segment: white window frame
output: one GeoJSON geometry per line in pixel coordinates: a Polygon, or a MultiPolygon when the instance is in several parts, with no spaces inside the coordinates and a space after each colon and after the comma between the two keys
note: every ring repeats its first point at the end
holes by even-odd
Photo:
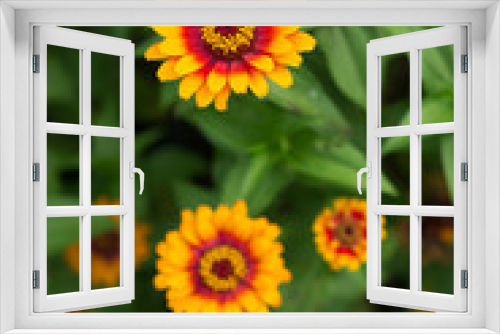
{"type": "Polygon", "coordinates": [[[39,271],[38,289],[34,289],[34,312],[71,311],[127,303],[134,299],[135,270],[134,249],[135,200],[133,171],[135,153],[134,82],[135,46],[128,40],[121,39],[52,26],[35,26],[34,31],[34,53],[39,56],[39,71],[33,76],[34,92],[33,96],[34,124],[34,162],[39,164],[39,181],[33,185],[34,217],[33,225],[34,229],[33,268],[39,271]],[[47,122],[47,45],[76,49],[79,55],[79,68],[78,79],[80,86],[79,111],[79,124],[70,124],[47,122]],[[73,217],[79,219],[79,291],[68,293],[47,295],[47,221],[53,217],[73,217]],[[47,134],[59,134],[79,136],[79,206],[47,206],[47,134]],[[93,216],[119,216],[120,254],[120,280],[118,286],[110,288],[91,290],[91,233],[93,216]],[[116,127],[100,126],[92,125],[91,114],[91,56],[93,52],[119,57],[120,88],[119,123],[116,127]],[[120,141],[119,177],[120,191],[120,201],[118,205],[91,205],[91,138],[115,138],[120,141]]]}
{"type": "Polygon", "coordinates": [[[460,169],[462,163],[467,163],[467,137],[466,126],[467,104],[467,73],[462,73],[462,55],[467,55],[466,27],[457,25],[437,28],[373,40],[367,46],[367,160],[371,175],[367,181],[367,298],[373,303],[435,311],[443,310],[462,312],[467,311],[467,290],[461,287],[461,270],[467,270],[467,182],[461,180],[460,169]],[[422,124],[422,49],[451,45],[453,49],[453,61],[452,59],[454,100],[453,108],[454,120],[446,123],[422,124]],[[441,217],[453,217],[453,279],[449,282],[453,287],[453,294],[444,294],[422,291],[422,217],[441,217]],[[423,169],[421,156],[422,148],[422,135],[453,133],[454,164],[454,206],[432,206],[422,205],[422,179],[423,169]],[[400,53],[409,53],[410,125],[382,127],[382,115],[381,90],[382,78],[381,57],[400,53]],[[382,270],[381,217],[389,215],[409,217],[410,264],[409,269],[409,289],[399,289],[392,287],[386,287],[381,284],[382,270]],[[393,138],[405,135],[409,140],[409,181],[410,197],[408,205],[385,205],[381,200],[382,150],[382,138],[393,138]]]}
{"type": "Polygon", "coordinates": [[[168,1],[20,1],[4,0],[0,5],[0,175],[0,332],[29,333],[269,333],[500,333],[500,263],[499,259],[500,231],[498,222],[500,218],[500,174],[497,169],[500,164],[500,97],[500,13],[497,1],[294,1],[266,2],[168,1]],[[201,315],[181,314],[34,314],[31,285],[32,205],[31,159],[32,155],[32,105],[29,101],[32,91],[31,61],[32,27],[37,24],[60,25],[218,25],[223,24],[292,25],[379,25],[432,26],[458,24],[469,26],[470,55],[468,135],[469,169],[468,212],[470,243],[468,247],[469,288],[468,292],[468,313],[326,313],[201,315]]]}

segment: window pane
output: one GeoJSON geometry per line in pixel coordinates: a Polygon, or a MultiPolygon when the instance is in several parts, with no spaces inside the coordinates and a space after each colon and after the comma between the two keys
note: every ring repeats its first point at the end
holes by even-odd
{"type": "Polygon", "coordinates": [[[410,108],[410,77],[409,52],[393,54],[380,57],[381,59],[381,85],[382,89],[381,96],[381,127],[408,125],[410,124],[409,112],[410,108]]]}
{"type": "Polygon", "coordinates": [[[421,50],[422,78],[422,124],[448,122],[454,122],[454,90],[453,51],[453,45],[448,45],[434,48],[424,49],[421,50]]]}
{"type": "Polygon", "coordinates": [[[47,134],[47,206],[76,206],[80,205],[79,194],[79,158],[80,137],[73,135],[47,134]]]}
{"type": "Polygon", "coordinates": [[[121,57],[93,52],[91,54],[91,108],[92,106],[91,121],[92,125],[120,127],[120,58],[121,57]]]}
{"type": "Polygon", "coordinates": [[[381,216],[381,260],[382,264],[381,273],[381,286],[403,289],[410,289],[410,257],[409,253],[410,241],[409,234],[410,220],[408,216],[381,216]]]}
{"type": "Polygon", "coordinates": [[[80,50],[50,45],[47,45],[47,121],[52,122],[78,124],[80,123],[80,87],[79,82],[80,78],[80,66],[79,62],[80,54],[80,50]]]}
{"type": "Polygon", "coordinates": [[[79,235],[80,217],[59,217],[55,218],[47,218],[47,295],[74,292],[80,291],[79,280],[79,259],[80,255],[79,244],[79,235]]]}
{"type": "Polygon", "coordinates": [[[453,250],[454,238],[454,225],[452,217],[422,217],[422,291],[450,294],[454,294],[453,283],[453,276],[454,268],[453,264],[454,258],[453,250]]]}
{"type": "Polygon", "coordinates": [[[387,205],[409,205],[410,177],[410,166],[409,162],[410,156],[410,139],[407,135],[403,137],[381,138],[381,149],[382,153],[381,164],[382,175],[390,182],[381,182],[382,198],[382,204],[387,205]],[[399,190],[398,196],[390,196],[386,194],[392,193],[389,188],[391,186],[399,190]]]}
{"type": "Polygon", "coordinates": [[[121,216],[105,216],[103,217],[93,216],[91,230],[92,230],[91,251],[91,285],[92,289],[100,289],[120,286],[120,224],[121,216]]]}
{"type": "Polygon", "coordinates": [[[92,137],[91,142],[91,192],[93,205],[120,205],[120,143],[121,139],[117,138],[99,137],[92,137]]]}
{"type": "Polygon", "coordinates": [[[425,135],[421,137],[422,145],[422,171],[421,175],[422,179],[422,205],[453,206],[454,204],[453,188],[454,172],[454,135],[452,134],[443,134],[425,135]]]}

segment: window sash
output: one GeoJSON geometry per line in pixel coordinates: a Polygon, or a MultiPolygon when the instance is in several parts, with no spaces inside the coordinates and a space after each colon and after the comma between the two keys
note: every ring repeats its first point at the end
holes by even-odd
{"type": "Polygon", "coordinates": [[[375,40],[369,43],[367,49],[367,94],[367,159],[372,165],[372,176],[367,182],[367,297],[371,302],[395,306],[426,310],[454,311],[467,312],[467,290],[461,288],[460,270],[467,269],[467,197],[467,184],[460,181],[460,162],[467,162],[466,121],[467,93],[467,76],[461,73],[461,54],[466,54],[466,27],[452,26],[375,40]],[[454,44],[454,123],[421,124],[421,66],[420,61],[421,49],[431,48],[454,44]],[[439,294],[421,291],[421,238],[420,229],[422,216],[431,216],[454,217],[454,262],[453,295],[439,294]],[[442,133],[454,133],[454,207],[420,206],[421,170],[421,135],[442,133]],[[402,215],[410,217],[410,290],[404,290],[381,286],[381,250],[380,215],[402,215]],[[410,52],[410,125],[397,127],[381,127],[381,69],[380,56],[410,52]],[[410,136],[410,205],[403,206],[381,205],[381,137],[410,136]]]}
{"type": "Polygon", "coordinates": [[[40,54],[40,73],[34,74],[34,161],[40,163],[40,181],[34,184],[34,270],[40,270],[40,289],[34,289],[34,312],[58,311],[63,312],[129,302],[134,296],[134,182],[129,176],[130,163],[134,160],[134,46],[130,41],[55,27],[40,26],[35,28],[34,41],[34,54],[40,54]],[[47,123],[47,45],[52,45],[80,50],[80,124],[47,123]],[[47,217],[79,217],[80,277],[80,291],[71,293],[47,295],[47,217]],[[80,181],[80,206],[47,206],[47,133],[57,134],[78,135],[80,139],[80,155],[79,159],[80,181]],[[121,77],[120,84],[120,126],[115,128],[91,125],[90,87],[91,52],[96,52],[119,56],[121,77]],[[120,263],[121,271],[119,287],[91,290],[91,216],[120,215],[120,263]],[[91,205],[91,136],[120,138],[121,143],[120,147],[120,205],[95,206],[91,205]]]}

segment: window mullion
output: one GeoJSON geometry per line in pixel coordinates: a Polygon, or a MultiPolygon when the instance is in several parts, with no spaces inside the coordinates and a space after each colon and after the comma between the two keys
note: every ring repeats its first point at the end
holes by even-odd
{"type": "MultiPolygon", "coordinates": [[[[91,289],[91,216],[89,211],[83,216],[81,233],[83,241],[80,245],[81,251],[80,256],[82,260],[80,278],[83,283],[83,291],[90,293],[91,289]]],[[[82,55],[83,59],[81,69],[81,89],[82,125],[85,127],[90,127],[91,123],[91,53],[89,49],[84,49],[82,55]]],[[[91,134],[88,132],[82,136],[82,145],[81,172],[82,182],[81,186],[82,196],[82,203],[84,207],[90,208],[91,204],[91,134]]]]}
{"type": "MultiPolygon", "coordinates": [[[[412,130],[419,124],[420,104],[420,72],[419,49],[410,49],[410,126],[412,129],[410,136],[410,207],[415,207],[419,205],[420,201],[420,191],[419,187],[420,175],[420,137],[412,130]]],[[[415,293],[419,290],[420,282],[419,278],[420,266],[420,218],[412,211],[410,215],[410,292],[415,293]]]]}

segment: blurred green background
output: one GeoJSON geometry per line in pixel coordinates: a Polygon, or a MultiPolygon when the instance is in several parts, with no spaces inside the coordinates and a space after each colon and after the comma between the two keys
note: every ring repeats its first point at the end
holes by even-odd
{"type": "MultiPolygon", "coordinates": [[[[357,272],[333,272],[316,250],[311,229],[315,217],[337,197],[361,197],[356,191],[356,172],[366,165],[366,46],[370,40],[430,28],[426,27],[302,27],[317,39],[316,50],[304,54],[304,63],[297,69],[292,69],[295,84],[287,90],[272,84],[267,98],[258,99],[250,93],[243,95],[232,94],[226,113],[217,113],[213,107],[198,110],[193,100],[185,101],[178,98],[178,82],[161,83],[154,74],[161,62],[147,62],[143,55],[148,46],[161,39],[148,27],[68,27],[73,29],[132,40],[136,47],[135,76],[136,164],[147,176],[143,195],[136,194],[136,223],[151,227],[139,246],[150,251],[137,265],[135,300],[130,304],[93,310],[99,312],[168,312],[164,292],[154,290],[152,280],[155,274],[154,246],[169,231],[178,227],[180,210],[206,204],[232,203],[240,197],[247,201],[251,216],[265,215],[282,227],[286,266],[292,271],[292,282],[282,286],[283,304],[276,312],[335,312],[408,311],[404,309],[370,304],[366,297],[366,264],[357,272]]],[[[79,123],[79,78],[78,51],[49,45],[48,54],[48,122],[79,123]]],[[[452,47],[447,46],[422,51],[422,123],[453,122],[453,94],[452,47]]],[[[452,293],[453,263],[453,220],[448,218],[426,218],[422,223],[422,284],[425,291],[452,293]]],[[[424,205],[453,205],[453,134],[423,136],[422,141],[422,200],[424,205]]],[[[76,136],[48,134],[48,205],[79,205],[79,140],[76,136]]],[[[48,294],[78,291],[78,272],[69,264],[76,259],[69,249],[78,243],[78,218],[53,218],[48,220],[48,294]]],[[[382,126],[409,125],[409,54],[382,56],[382,126]]],[[[92,125],[119,126],[119,62],[118,57],[92,53],[92,125]]],[[[409,204],[409,137],[382,139],[382,204],[409,204]]],[[[409,217],[387,217],[387,238],[382,245],[382,285],[392,287],[409,288],[409,217]]],[[[92,138],[92,199],[95,205],[119,202],[119,140],[112,138],[92,138]]],[[[116,217],[92,217],[93,250],[100,249],[104,258],[116,257],[116,217]]],[[[107,287],[104,282],[95,287],[107,287]]]]}

